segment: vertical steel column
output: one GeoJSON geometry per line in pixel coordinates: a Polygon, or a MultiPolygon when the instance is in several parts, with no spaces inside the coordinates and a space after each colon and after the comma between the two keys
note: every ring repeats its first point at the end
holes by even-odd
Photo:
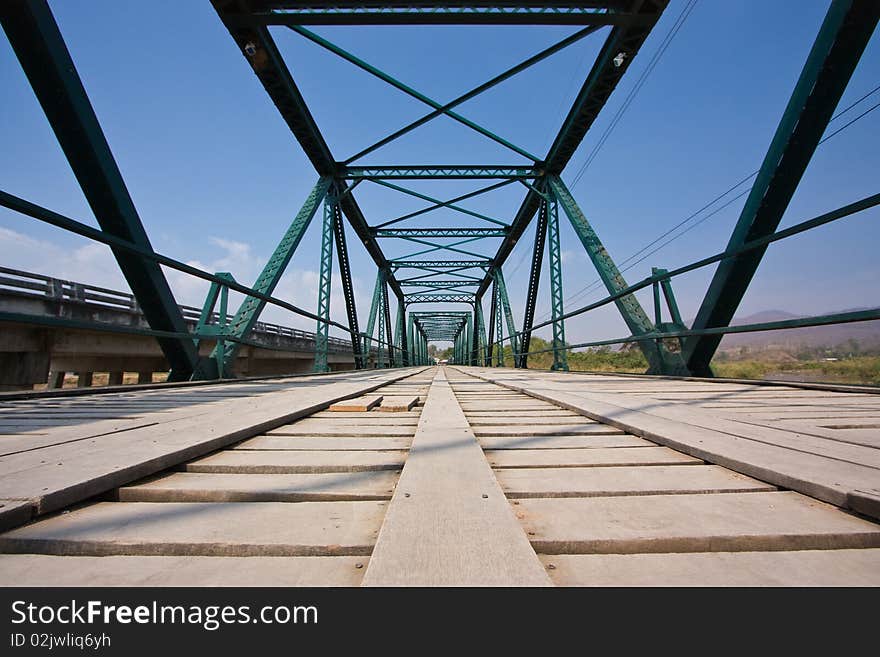
{"type": "Polygon", "coordinates": [[[551,367],[552,370],[569,371],[565,339],[564,322],[560,317],[564,314],[563,301],[562,269],[557,200],[553,194],[552,190],[548,189],[548,242],[550,274],[551,310],[553,337],[553,353],[554,361],[551,367]]]}
{"type": "Polygon", "coordinates": [[[488,332],[486,344],[486,355],[483,366],[488,367],[492,367],[492,359],[495,340],[496,317],[500,318],[500,314],[498,306],[497,289],[497,284],[493,283],[491,293],[490,310],[488,326],[488,332]]]}
{"type": "Polygon", "coordinates": [[[356,302],[352,279],[345,234],[345,227],[338,201],[334,206],[334,230],[342,288],[346,305],[347,316],[353,355],[356,369],[362,369],[366,367],[366,356],[362,353],[360,333],[356,307],[356,302]]]}
{"type": "Polygon", "coordinates": [[[495,303],[497,307],[496,321],[496,331],[497,335],[495,349],[496,347],[495,361],[495,365],[499,367],[504,367],[504,336],[503,331],[504,321],[504,306],[501,295],[501,286],[499,283],[499,278],[495,275],[494,282],[494,289],[495,303]]]}
{"type": "Polygon", "coordinates": [[[416,358],[414,336],[414,319],[412,313],[407,314],[407,342],[409,357],[409,365],[415,365],[419,364],[416,358]]]}
{"type": "MultiPolygon", "coordinates": [[[[727,246],[729,252],[748,242],[772,234],[776,229],[818,144],[880,17],[880,3],[875,0],[834,0],[827,13],[727,246]]],[[[766,246],[720,261],[692,327],[698,330],[729,325],[766,251],[766,246]]],[[[710,362],[721,340],[721,335],[692,336],[685,340],[683,355],[689,372],[698,376],[712,376],[710,362]]]]}
{"type": "MultiPolygon", "coordinates": [[[[517,336],[516,326],[513,317],[506,286],[501,268],[494,270],[495,281],[499,289],[499,298],[507,326],[508,334],[510,338],[510,343],[512,354],[518,353],[519,338],[517,336]]],[[[504,365],[503,356],[503,349],[502,349],[501,364],[504,365]]]]}
{"type": "MultiPolygon", "coordinates": [[[[152,247],[62,36],[47,3],[42,0],[3,0],[0,4],[0,22],[101,229],[108,234],[118,237],[151,251],[152,247]]],[[[188,328],[160,266],[154,261],[110,247],[151,329],[187,334],[188,328]]],[[[187,380],[198,367],[198,353],[192,339],[187,337],[157,339],[171,369],[169,381],[187,380]]]]}
{"type": "Polygon", "coordinates": [[[401,331],[399,345],[402,356],[402,365],[407,366],[412,365],[409,350],[410,339],[406,326],[406,307],[404,294],[397,295],[400,331],[401,331]]]}
{"type": "Polygon", "coordinates": [[[478,366],[483,364],[485,357],[485,341],[486,343],[485,328],[482,306],[481,302],[476,302],[474,306],[474,332],[472,342],[472,353],[471,357],[472,365],[478,366]]]}
{"type": "MultiPolygon", "coordinates": [[[[615,294],[628,287],[627,283],[578,205],[567,188],[557,175],[548,178],[550,188],[564,210],[609,293],[615,294]]],[[[648,373],[663,374],[687,374],[680,354],[670,352],[661,344],[657,344],[652,341],[642,341],[638,343],[649,363],[648,373]]],[[[614,301],[617,307],[632,334],[639,335],[652,332],[655,327],[633,294],[628,294],[614,301]]]]}
{"type": "Polygon", "coordinates": [[[378,369],[385,367],[385,354],[390,358],[391,352],[387,348],[388,343],[385,338],[385,334],[386,316],[385,307],[387,287],[385,283],[384,272],[380,272],[380,277],[377,282],[378,286],[378,304],[377,308],[378,328],[378,345],[376,365],[378,369]]]}
{"type": "MultiPolygon", "coordinates": [[[[320,179],[311,192],[254,284],[253,289],[265,295],[271,295],[283,275],[285,270],[317,210],[326,195],[332,180],[325,177],[320,179]]],[[[242,303],[230,325],[230,335],[243,340],[248,336],[266,304],[263,300],[249,296],[242,303]]],[[[224,369],[231,370],[240,346],[236,341],[226,345],[223,355],[224,369]]]]}
{"type": "Polygon", "coordinates": [[[395,343],[397,348],[395,361],[395,365],[400,367],[405,365],[405,352],[404,313],[402,304],[398,302],[397,307],[395,326],[395,343]]]}
{"type": "Polygon", "coordinates": [[[474,330],[474,313],[467,314],[466,323],[466,329],[464,346],[465,350],[465,356],[468,365],[476,365],[475,358],[475,354],[476,350],[475,345],[476,340],[474,330]]]}
{"type": "MultiPolygon", "coordinates": [[[[226,285],[213,281],[211,285],[195,328],[195,334],[216,334],[215,360],[206,359],[200,363],[199,369],[202,374],[208,378],[226,378],[231,376],[230,372],[224,371],[224,364],[221,357],[227,328],[228,289],[226,285]],[[220,309],[217,325],[212,324],[214,311],[218,298],[220,302],[220,309]]],[[[230,282],[236,281],[230,272],[215,272],[217,277],[230,282]]],[[[197,350],[203,338],[196,337],[193,341],[197,350]]]]}
{"type": "MultiPolygon", "coordinates": [[[[387,344],[388,367],[394,367],[396,359],[395,356],[395,347],[393,339],[393,329],[391,319],[387,282],[383,282],[382,290],[383,302],[383,308],[385,335],[383,336],[387,344]]],[[[381,327],[380,334],[381,336],[381,327]]]]}
{"type": "Polygon", "coordinates": [[[538,215],[532,261],[523,322],[523,329],[520,344],[520,356],[514,356],[516,367],[527,368],[527,363],[531,334],[531,330],[533,323],[541,272],[547,230],[548,212],[548,204],[545,198],[541,203],[538,215]]]}
{"type": "Polygon", "coordinates": [[[315,339],[314,372],[325,372],[329,371],[327,360],[328,339],[330,308],[334,234],[336,230],[334,226],[338,211],[336,194],[331,190],[325,199],[323,218],[318,291],[317,314],[319,318],[316,325],[315,339]]]}
{"type": "MultiPolygon", "coordinates": [[[[364,340],[363,352],[368,362],[371,355],[373,333],[381,299],[381,288],[384,278],[384,272],[380,269],[378,272],[373,294],[364,340]]],[[[378,351],[375,363],[378,368],[378,351]]]]}

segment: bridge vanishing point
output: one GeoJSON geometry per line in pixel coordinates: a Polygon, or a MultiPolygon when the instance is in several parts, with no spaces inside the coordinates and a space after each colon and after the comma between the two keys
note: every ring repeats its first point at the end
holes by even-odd
{"type": "Polygon", "coordinates": [[[832,0],[725,251],[629,285],[560,176],[666,7],[666,0],[608,0],[597,2],[337,2],[332,5],[284,0],[211,0],[214,10],[316,170],[318,180],[253,286],[242,285],[227,272],[208,272],[154,251],[46,1],[8,0],[0,5],[0,22],[95,216],[99,229],[0,190],[0,206],[109,246],[133,294],[85,286],[5,268],[0,306],[0,381],[7,391],[0,395],[0,584],[11,585],[533,586],[660,585],[879,585],[880,574],[880,390],[869,387],[714,379],[710,362],[724,334],[879,319],[879,309],[730,327],[731,321],[769,245],[877,206],[880,193],[777,231],[785,211],[880,18],[880,5],[872,0],[832,0]],[[549,24],[573,26],[571,35],[450,102],[434,100],[312,31],[306,25],[549,24]],[[272,37],[269,27],[284,27],[430,107],[424,116],[343,161],[332,155],[272,37]],[[605,39],[549,151],[539,157],[456,112],[458,106],[553,54],[600,33],[605,39]],[[512,163],[358,165],[360,159],[442,115],[512,151],[512,163]],[[272,295],[309,225],[322,207],[319,295],[314,313],[272,295]],[[605,286],[607,297],[578,309],[564,309],[559,222],[567,218],[605,286]],[[649,365],[643,375],[568,372],[567,355],[574,347],[636,343],[649,365]],[[571,344],[565,340],[564,320],[613,303],[630,331],[620,339],[571,344]],[[426,201],[423,210],[370,225],[356,200],[359,185],[375,185],[426,201]],[[517,327],[502,268],[532,221],[536,227],[525,310],[517,327]],[[346,241],[352,230],[376,266],[376,281],[365,331],[360,328],[346,241]],[[692,326],[683,323],[670,280],[714,264],[715,272],[692,326]],[[163,266],[211,282],[202,309],[178,305],[164,276],[163,266]],[[519,210],[508,221],[472,211],[461,203],[499,188],[522,195],[519,210]],[[449,200],[404,187],[408,181],[473,180],[487,185],[449,200]],[[307,335],[257,321],[267,303],[316,321],[316,332],[307,335]],[[528,370],[532,332],[551,327],[552,371],[528,370]],[[536,324],[535,309],[545,251],[548,257],[552,317],[536,324]],[[334,249],[346,306],[346,324],[329,319],[334,249]],[[471,224],[414,227],[412,220],[439,209],[456,211],[471,224]],[[32,385],[67,371],[82,373],[83,388],[34,391],[32,385]],[[121,386],[120,371],[168,371],[168,383],[121,386]],[[426,349],[430,340],[453,343],[453,365],[432,366],[426,349]],[[384,240],[403,240],[419,251],[386,258],[384,240]],[[111,373],[111,386],[87,387],[93,371],[111,373]],[[653,291],[653,318],[635,295],[653,291]],[[234,314],[228,308],[230,290],[245,296],[234,314]],[[493,253],[474,251],[487,240],[499,242],[493,253]],[[347,342],[329,337],[330,326],[348,334],[347,342]],[[505,344],[516,367],[504,367],[505,344]]]}

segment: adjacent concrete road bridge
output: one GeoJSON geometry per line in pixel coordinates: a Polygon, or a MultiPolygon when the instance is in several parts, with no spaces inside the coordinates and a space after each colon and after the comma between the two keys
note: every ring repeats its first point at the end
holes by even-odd
{"type": "MultiPolygon", "coordinates": [[[[22,315],[20,322],[0,322],[0,390],[32,389],[34,385],[48,383],[50,388],[61,387],[65,374],[77,374],[79,386],[91,387],[94,373],[109,373],[109,385],[122,385],[124,372],[137,372],[139,383],[150,383],[154,372],[168,373],[169,365],[155,337],[125,331],[149,329],[149,325],[132,294],[23,271],[0,267],[0,312],[22,315]],[[104,326],[107,330],[96,330],[96,326],[104,326]]],[[[262,376],[313,371],[315,356],[315,333],[264,322],[257,322],[250,337],[250,343],[237,352],[236,370],[242,376],[262,376]]],[[[352,370],[355,364],[350,341],[329,337],[327,364],[333,370],[352,370]]],[[[188,306],[179,307],[190,331],[195,327],[202,309],[188,306]]],[[[213,351],[216,340],[202,340],[199,345],[200,355],[207,356],[213,351]]],[[[216,311],[211,319],[217,320],[216,311]]]]}
{"type": "Polygon", "coordinates": [[[10,585],[321,585],[879,585],[880,576],[880,394],[873,389],[444,366],[351,372],[235,382],[6,394],[0,405],[0,504],[0,583],[10,585]]]}

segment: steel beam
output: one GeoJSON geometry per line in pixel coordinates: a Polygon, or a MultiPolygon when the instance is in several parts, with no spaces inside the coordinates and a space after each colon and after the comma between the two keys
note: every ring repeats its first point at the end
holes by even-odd
{"type": "Polygon", "coordinates": [[[408,268],[417,268],[421,269],[436,268],[455,268],[459,269],[474,268],[485,268],[491,266],[492,260],[473,260],[469,261],[459,260],[435,260],[431,261],[413,260],[390,260],[390,264],[393,269],[408,268]]]}
{"type": "Polygon", "coordinates": [[[547,208],[548,251],[549,259],[551,304],[551,317],[553,321],[553,351],[554,361],[550,369],[565,371],[569,370],[565,340],[564,322],[561,318],[564,312],[562,273],[558,211],[558,203],[551,193],[551,198],[546,202],[547,208]]]}
{"type": "MultiPolygon", "coordinates": [[[[389,367],[393,367],[395,363],[395,348],[393,327],[391,319],[388,289],[387,284],[382,284],[382,292],[383,302],[382,306],[384,329],[385,329],[383,338],[386,342],[389,367]]],[[[380,324],[380,336],[382,333],[380,324]]]]}
{"type": "Polygon", "coordinates": [[[328,372],[327,353],[330,312],[333,250],[335,227],[338,211],[337,199],[332,192],[325,198],[324,207],[320,258],[318,291],[317,314],[323,321],[318,321],[316,326],[315,339],[314,372],[328,372]]]}
{"type": "Polygon", "coordinates": [[[471,227],[459,228],[408,228],[386,229],[373,229],[373,235],[378,238],[403,238],[408,237],[441,238],[478,237],[484,238],[493,237],[504,237],[507,233],[506,228],[475,228],[471,227]]]}
{"type": "MultiPolygon", "coordinates": [[[[875,0],[833,0],[777,129],[727,246],[727,251],[733,251],[745,243],[771,234],[776,230],[858,62],[878,22],[880,4],[875,0]]],[[[715,328],[729,325],[766,251],[764,247],[722,261],[718,266],[693,325],[694,329],[715,328]]],[[[711,376],[710,362],[721,340],[722,335],[705,335],[688,338],[685,342],[683,354],[689,372],[698,376],[711,376]]]]}
{"type": "Polygon", "coordinates": [[[344,224],[338,203],[334,207],[334,219],[333,224],[343,293],[345,301],[349,330],[356,370],[366,368],[366,355],[362,353],[359,326],[356,307],[356,302],[347,247],[344,224]]]}
{"type": "MultiPolygon", "coordinates": [[[[519,346],[520,342],[517,336],[517,331],[512,312],[507,291],[506,285],[501,267],[494,270],[493,275],[495,282],[498,287],[499,301],[507,326],[508,334],[510,338],[511,349],[513,354],[519,353],[519,346]]],[[[503,348],[503,342],[499,345],[503,348]]]]}
{"type": "Polygon", "coordinates": [[[410,294],[405,296],[405,303],[408,305],[424,303],[466,303],[473,306],[474,300],[474,294],[410,294]]]}
{"type": "MultiPolygon", "coordinates": [[[[46,2],[42,0],[9,0],[0,3],[0,22],[95,216],[103,231],[151,252],[152,247],[56,22],[46,2]]],[[[187,327],[162,270],[156,262],[110,247],[152,330],[186,334],[187,327]]],[[[171,367],[169,381],[186,380],[198,367],[198,354],[191,338],[162,337],[158,342],[171,367]]]]}
{"type": "Polygon", "coordinates": [[[627,11],[628,3],[624,1],[584,2],[443,2],[395,2],[369,3],[339,0],[329,3],[276,2],[271,0],[252,0],[253,20],[264,25],[452,25],[474,24],[479,25],[621,25],[642,23],[646,18],[627,11]]]}
{"type": "Polygon", "coordinates": [[[415,287],[438,288],[454,288],[474,286],[478,285],[480,281],[464,280],[425,280],[423,281],[401,281],[400,284],[403,287],[415,287]]]}
{"type": "Polygon", "coordinates": [[[514,165],[473,166],[468,165],[417,165],[413,166],[350,166],[341,168],[338,172],[338,176],[348,180],[371,179],[381,180],[390,179],[533,179],[543,174],[543,169],[530,166],[514,165]]]}
{"type": "Polygon", "coordinates": [[[527,368],[528,354],[540,280],[546,238],[548,218],[548,210],[546,201],[541,203],[537,222],[525,308],[523,319],[523,326],[520,344],[520,355],[513,355],[519,368],[527,368]]]}
{"type": "MultiPolygon", "coordinates": [[[[498,308],[497,297],[497,286],[492,286],[491,291],[490,309],[487,333],[487,338],[486,342],[487,350],[486,357],[483,363],[484,368],[492,366],[492,355],[495,342],[496,322],[496,317],[500,320],[501,315],[498,308]]],[[[498,320],[498,335],[501,336],[501,322],[498,320]]]]}

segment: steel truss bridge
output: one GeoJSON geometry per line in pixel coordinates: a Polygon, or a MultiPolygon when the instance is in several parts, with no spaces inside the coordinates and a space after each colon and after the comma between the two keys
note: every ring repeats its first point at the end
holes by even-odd
{"type": "MultiPolygon", "coordinates": [[[[566,370],[570,348],[635,342],[647,358],[649,374],[712,376],[710,362],[725,332],[767,330],[880,318],[878,309],[731,328],[730,323],[769,244],[877,205],[876,194],[778,232],[777,228],[876,25],[879,5],[869,0],[833,0],[814,43],[725,250],[675,270],[654,269],[651,277],[629,284],[560,176],[664,11],[667,0],[615,0],[580,2],[499,2],[315,3],[279,0],[211,0],[218,17],[315,169],[317,181],[252,287],[240,284],[227,272],[206,272],[154,251],[58,27],[45,1],[9,0],[0,9],[0,22],[99,224],[100,230],[0,190],[0,205],[110,247],[170,367],[170,382],[234,377],[235,355],[249,340],[267,303],[315,320],[315,371],[326,372],[330,326],[348,332],[357,368],[368,367],[366,355],[378,347],[378,368],[428,363],[427,343],[452,340],[455,363],[503,366],[503,346],[509,345],[517,368],[527,368],[533,330],[552,326],[553,370],[566,370]],[[309,29],[316,25],[381,25],[568,25],[575,30],[568,36],[454,99],[432,98],[309,29]],[[268,28],[280,25],[426,106],[425,114],[358,152],[344,155],[331,152],[268,28]],[[605,39],[547,153],[533,153],[458,112],[459,106],[583,39],[605,39]],[[363,166],[363,158],[442,116],[505,148],[518,163],[397,163],[363,166]],[[569,221],[608,292],[602,300],[574,309],[564,308],[559,222],[569,221]],[[319,295],[313,312],[272,295],[307,230],[315,220],[321,227],[319,295]],[[616,306],[630,333],[617,339],[571,344],[566,341],[564,320],[609,304],[616,306]],[[523,320],[515,324],[503,271],[513,248],[532,222],[536,227],[523,320]],[[188,326],[162,271],[164,265],[212,283],[197,326],[188,326]],[[692,326],[682,323],[671,282],[675,276],[715,264],[715,272],[692,326]],[[360,185],[373,185],[426,202],[424,208],[399,216],[367,219],[357,201],[360,185]],[[356,306],[347,242],[352,236],[363,244],[376,267],[375,286],[365,326],[356,306]],[[467,201],[502,188],[522,199],[511,217],[495,217],[467,208],[467,201]],[[412,181],[481,180],[486,185],[452,199],[407,188],[412,181]],[[329,319],[333,258],[338,260],[347,319],[345,325],[329,319]],[[550,280],[550,320],[534,322],[541,271],[546,256],[550,280]],[[411,222],[443,208],[462,216],[462,225],[417,227],[411,222]],[[398,258],[385,257],[383,240],[411,243],[414,251],[398,258]],[[414,312],[417,304],[448,304],[465,310],[451,312],[414,312]],[[653,287],[654,307],[649,314],[633,293],[653,287]],[[236,311],[226,307],[229,290],[247,295],[236,311]],[[199,340],[217,340],[210,356],[199,355],[199,340]],[[486,240],[501,240],[494,250],[485,248],[486,240]]],[[[19,319],[0,312],[0,322],[19,319]]]]}

